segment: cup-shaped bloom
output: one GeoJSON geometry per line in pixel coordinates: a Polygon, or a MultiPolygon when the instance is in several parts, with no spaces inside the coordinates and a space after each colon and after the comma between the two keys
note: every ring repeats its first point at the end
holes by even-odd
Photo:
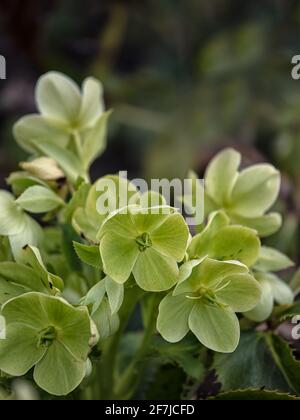
{"type": "Polygon", "coordinates": [[[99,234],[100,242],[100,252],[102,257],[104,272],[115,281],[122,284],[127,281],[132,272],[137,284],[146,291],[159,291],[168,290],[177,283],[179,271],[178,262],[182,261],[185,255],[189,234],[188,228],[183,217],[172,209],[166,206],[147,208],[136,206],[129,206],[109,216],[103,224],[99,234]]]}
{"type": "Polygon", "coordinates": [[[202,232],[193,237],[189,245],[188,250],[189,257],[192,259],[199,258],[206,256],[220,261],[227,260],[237,260],[243,263],[249,267],[253,265],[258,259],[260,250],[260,241],[258,237],[257,232],[252,229],[238,225],[230,225],[230,220],[224,211],[219,211],[211,214],[207,225],[202,232]]]}
{"type": "Polygon", "coordinates": [[[240,327],[236,312],[243,312],[255,307],[259,301],[261,294],[260,286],[249,272],[246,266],[236,261],[218,261],[206,257],[202,259],[189,261],[181,266],[179,281],[174,291],[166,296],[160,304],[157,325],[158,330],[165,340],[174,343],[183,339],[190,330],[204,346],[217,352],[230,353],[234,351],[239,343],[240,333],[240,327]]]}
{"type": "Polygon", "coordinates": [[[207,214],[215,210],[224,209],[230,218],[232,223],[244,225],[257,230],[260,236],[267,236],[277,231],[281,225],[281,216],[277,213],[267,213],[278,197],[280,186],[280,174],[271,164],[256,164],[240,171],[241,155],[236,151],[229,148],[221,152],[212,160],[207,169],[205,175],[205,210],[207,214]]]}
{"type": "Polygon", "coordinates": [[[22,249],[26,245],[38,245],[42,237],[42,231],[38,223],[27,214],[17,202],[16,204],[15,198],[9,193],[5,191],[0,191],[0,236],[7,236],[9,240],[15,259],[19,259],[22,249]]]}
{"type": "Polygon", "coordinates": [[[91,335],[91,325],[87,307],[74,308],[62,299],[35,292],[31,292],[8,301],[2,308],[1,314],[6,322],[6,339],[0,341],[0,369],[7,374],[14,376],[23,376],[34,367],[34,379],[38,386],[49,393],[55,395],[66,395],[73,391],[82,381],[86,372],[86,363],[90,349],[89,342],[91,335]]]}

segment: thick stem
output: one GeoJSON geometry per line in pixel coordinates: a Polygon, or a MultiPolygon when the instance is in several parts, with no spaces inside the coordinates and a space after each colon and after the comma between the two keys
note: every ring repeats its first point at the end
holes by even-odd
{"type": "Polygon", "coordinates": [[[158,307],[161,297],[159,294],[153,294],[151,297],[151,301],[148,309],[147,324],[140,347],[128,367],[119,379],[116,385],[115,396],[116,394],[117,399],[130,399],[134,395],[146,368],[146,363],[147,363],[145,359],[150,347],[151,341],[156,328],[156,323],[158,307]]]}
{"type": "Polygon", "coordinates": [[[120,325],[119,329],[115,335],[105,341],[103,345],[101,359],[97,371],[97,381],[99,386],[96,391],[98,394],[95,399],[110,400],[115,399],[114,385],[116,374],[116,361],[120,340],[127,326],[134,309],[137,303],[144,293],[144,292],[135,285],[126,290],[123,304],[120,311],[120,325]]]}

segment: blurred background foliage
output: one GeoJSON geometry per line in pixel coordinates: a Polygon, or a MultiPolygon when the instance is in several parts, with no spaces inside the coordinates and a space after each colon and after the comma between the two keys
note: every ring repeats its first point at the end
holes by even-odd
{"type": "Polygon", "coordinates": [[[7,58],[7,80],[0,83],[0,183],[4,186],[4,178],[16,167],[18,160],[26,158],[12,140],[12,125],[20,115],[35,111],[33,91],[37,78],[49,69],[65,72],[80,83],[85,76],[93,75],[103,81],[107,107],[113,107],[114,113],[110,124],[108,149],[92,169],[94,178],[109,172],[128,169],[130,177],[143,176],[147,178],[170,177],[183,177],[189,168],[194,168],[201,176],[209,159],[222,147],[234,146],[244,154],[244,165],[267,160],[279,167],[283,175],[281,199],[277,207],[285,213],[285,223],[281,232],[269,241],[299,261],[300,163],[300,81],[294,81],[291,76],[291,57],[300,53],[300,0],[253,0],[246,2],[235,0],[89,0],[82,1],[60,0],[0,0],[0,53],[7,58]]]}

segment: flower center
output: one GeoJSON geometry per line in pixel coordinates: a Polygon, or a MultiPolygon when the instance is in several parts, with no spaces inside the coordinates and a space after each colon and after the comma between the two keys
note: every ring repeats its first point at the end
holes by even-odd
{"type": "Polygon", "coordinates": [[[38,338],[38,342],[37,346],[39,347],[43,346],[48,347],[50,347],[53,341],[56,339],[57,335],[55,327],[51,326],[48,327],[39,332],[38,338]]]}
{"type": "Polygon", "coordinates": [[[138,244],[139,248],[140,251],[143,252],[148,248],[152,246],[152,242],[149,233],[146,232],[136,238],[136,243],[138,244]]]}

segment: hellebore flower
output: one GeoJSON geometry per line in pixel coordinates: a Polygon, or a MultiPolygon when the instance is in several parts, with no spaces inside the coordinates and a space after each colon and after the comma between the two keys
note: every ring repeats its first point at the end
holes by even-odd
{"type": "Polygon", "coordinates": [[[259,322],[265,321],[272,313],[275,302],[281,305],[291,305],[294,300],[294,295],[292,290],[289,285],[272,272],[283,270],[292,267],[294,264],[290,259],[280,252],[272,248],[263,246],[261,249],[260,256],[257,262],[253,268],[255,278],[259,283],[262,291],[262,295],[260,301],[256,307],[249,312],[243,313],[246,317],[254,321],[259,322]]]}
{"type": "Polygon", "coordinates": [[[191,330],[203,345],[217,352],[230,353],[234,351],[238,345],[240,336],[240,328],[238,319],[235,312],[242,312],[254,308],[257,304],[261,295],[259,284],[248,272],[248,267],[236,261],[226,261],[222,262],[204,257],[204,258],[187,262],[181,266],[180,271],[179,281],[174,291],[167,295],[162,301],[159,307],[159,314],[157,322],[157,329],[164,339],[173,343],[181,341],[186,335],[191,330]]]}
{"type": "MultiPolygon", "coordinates": [[[[233,224],[239,224],[247,226],[256,230],[261,237],[270,235],[278,230],[281,225],[281,216],[277,213],[267,213],[278,197],[280,186],[280,174],[271,164],[256,164],[240,171],[238,170],[241,162],[241,154],[232,149],[226,149],[221,152],[212,160],[207,169],[205,175],[205,211],[207,215],[212,211],[220,209],[225,210],[230,219],[233,224]]],[[[190,177],[194,177],[192,172],[190,177]]]]}
{"type": "Polygon", "coordinates": [[[191,259],[201,258],[205,256],[221,261],[228,260],[237,260],[243,263],[249,267],[253,265],[258,259],[260,248],[260,241],[255,230],[249,228],[237,225],[229,225],[230,221],[228,217],[224,211],[219,211],[211,214],[207,225],[202,232],[193,237],[190,243],[187,251],[190,258],[191,259]]]}
{"type": "Polygon", "coordinates": [[[40,154],[54,159],[66,174],[70,181],[76,182],[77,178],[86,176],[86,171],[97,157],[101,155],[106,145],[106,134],[109,112],[104,112],[102,84],[94,78],[88,78],[83,82],[82,91],[69,77],[57,72],[49,72],[40,78],[36,88],[35,96],[39,114],[34,114],[23,117],[16,124],[14,128],[14,136],[21,147],[29,153],[40,154]]]}
{"type": "Polygon", "coordinates": [[[189,234],[188,228],[183,217],[172,209],[166,206],[147,208],[136,206],[128,206],[107,218],[99,232],[100,244],[100,251],[103,262],[103,268],[105,273],[118,283],[125,283],[132,273],[137,284],[146,291],[159,291],[168,290],[177,283],[179,271],[177,263],[182,261],[185,255],[189,234]]]}
{"type": "Polygon", "coordinates": [[[90,348],[89,343],[91,336],[91,324],[87,308],[74,308],[62,299],[35,292],[31,292],[10,300],[3,305],[1,313],[6,322],[6,339],[0,341],[0,369],[7,374],[14,376],[23,376],[34,367],[34,379],[38,386],[49,393],[55,395],[66,395],[74,390],[81,382],[85,376],[87,359],[90,348]]]}

